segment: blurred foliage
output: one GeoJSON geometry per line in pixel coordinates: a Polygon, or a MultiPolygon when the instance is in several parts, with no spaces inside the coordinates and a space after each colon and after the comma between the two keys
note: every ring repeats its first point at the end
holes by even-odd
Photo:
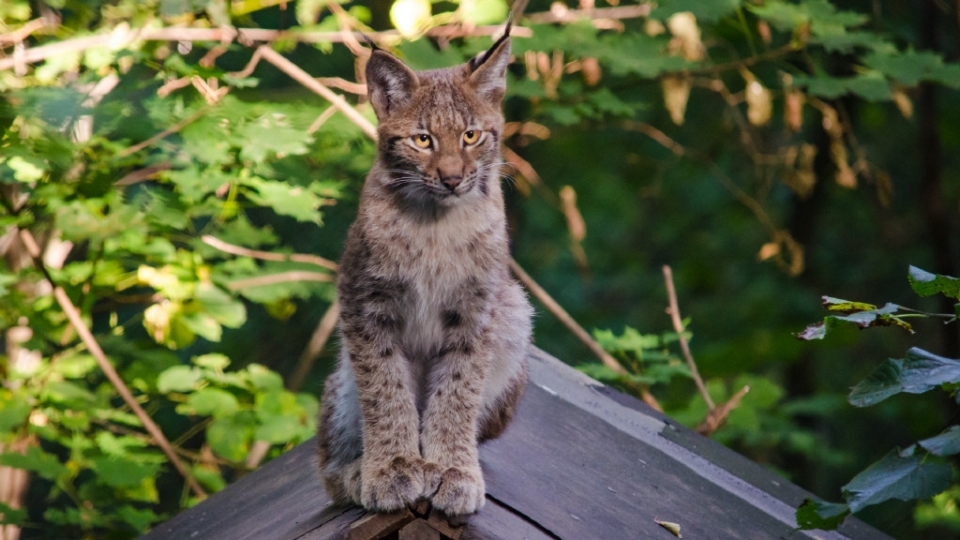
{"type": "MultiPolygon", "coordinates": [[[[901,270],[906,263],[957,276],[955,237],[960,189],[952,156],[960,140],[957,6],[899,0],[664,0],[656,4],[582,1],[585,7],[532,0],[515,34],[507,102],[506,160],[512,164],[508,207],[516,258],[571,314],[631,369],[627,384],[596,366],[585,370],[625,388],[643,384],[676,417],[694,426],[707,411],[674,347],[658,265],[672,265],[683,311],[697,332],[691,347],[712,399],[721,404],[745,385],[751,388],[714,437],[827,499],[845,480],[889,451],[944,429],[957,404],[934,397],[883,401],[867,413],[842,406],[849,382],[866,376],[883,352],[915,345],[940,356],[960,357],[956,327],[911,320],[916,336],[891,328],[861,342],[849,325],[829,323],[831,340],[801,345],[792,335],[819,316],[814,298],[825,294],[873,300],[873,322],[902,321],[902,312],[881,313],[875,297],[901,306],[901,270]]],[[[0,5],[0,221],[3,225],[0,316],[7,351],[0,361],[0,463],[32,472],[24,510],[0,506],[5,521],[23,524],[23,538],[67,537],[130,538],[196,500],[100,371],[51,294],[50,286],[17,241],[17,229],[29,230],[45,248],[44,269],[67,293],[124,379],[209,493],[307,437],[315,423],[316,399],[294,392],[297,359],[334,294],[330,268],[283,258],[266,261],[261,252],[318,254],[335,260],[376,147],[352,122],[263,60],[255,64],[250,35],[228,33],[224,42],[177,38],[177,32],[233,27],[287,30],[271,45],[322,82],[349,93],[362,68],[339,29],[361,29],[418,69],[450,66],[490,46],[482,25],[499,23],[508,9],[504,0],[327,2],[323,0],[157,0],[4,0],[0,5]],[[28,55],[51,44],[63,47],[38,61],[28,55]],[[171,32],[162,40],[144,37],[160,29],[171,32]],[[228,254],[216,240],[242,248],[228,254]],[[453,32],[426,33],[438,24],[453,32]]],[[[862,517],[900,538],[947,538],[958,522],[955,488],[927,503],[866,509],[862,517]]],[[[546,313],[537,318],[537,344],[575,366],[594,361],[588,351],[546,313]]],[[[314,396],[334,357],[327,351],[305,382],[314,396]]],[[[374,116],[361,97],[348,97],[368,119],[374,116]]],[[[919,309],[939,310],[933,297],[919,309]]]]}

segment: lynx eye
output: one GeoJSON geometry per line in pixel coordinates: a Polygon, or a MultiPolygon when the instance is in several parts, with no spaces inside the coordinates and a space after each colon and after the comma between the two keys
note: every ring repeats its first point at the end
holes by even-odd
{"type": "Polygon", "coordinates": [[[416,146],[420,148],[425,149],[432,147],[432,139],[430,135],[424,134],[419,134],[412,137],[412,138],[416,146]]]}
{"type": "Polygon", "coordinates": [[[462,139],[465,144],[470,145],[474,144],[478,141],[480,137],[481,131],[475,130],[468,130],[463,133],[462,139]]]}

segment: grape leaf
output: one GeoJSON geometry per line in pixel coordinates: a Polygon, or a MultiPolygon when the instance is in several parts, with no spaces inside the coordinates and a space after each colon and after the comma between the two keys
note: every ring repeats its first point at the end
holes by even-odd
{"type": "Polygon", "coordinates": [[[946,462],[923,453],[917,454],[915,445],[901,452],[897,449],[892,450],[886,456],[857,475],[843,488],[844,496],[852,512],[856,512],[867,506],[873,505],[890,499],[911,500],[932,497],[948,488],[952,477],[952,468],[946,462]]]}
{"type": "Polygon", "coordinates": [[[853,388],[847,400],[856,407],[870,406],[898,393],[920,394],[947,383],[954,383],[960,381],[960,361],[941,357],[918,348],[911,348],[903,359],[888,359],[884,362],[853,388]]]}

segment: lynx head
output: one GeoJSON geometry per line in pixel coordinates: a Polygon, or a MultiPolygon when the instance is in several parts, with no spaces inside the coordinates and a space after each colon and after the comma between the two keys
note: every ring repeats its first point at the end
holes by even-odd
{"type": "Polygon", "coordinates": [[[465,64],[446,69],[415,72],[391,54],[375,49],[366,66],[369,99],[379,120],[379,140],[378,159],[387,173],[383,184],[407,204],[426,209],[448,207],[484,198],[490,193],[490,183],[499,179],[501,137],[504,123],[501,107],[506,85],[506,70],[511,49],[507,34],[489,50],[465,64]]]}

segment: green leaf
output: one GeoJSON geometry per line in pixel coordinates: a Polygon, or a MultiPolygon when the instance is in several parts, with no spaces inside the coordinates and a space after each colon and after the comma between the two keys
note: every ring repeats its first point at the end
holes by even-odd
{"type": "Polygon", "coordinates": [[[244,184],[254,188],[256,192],[248,192],[248,196],[257,204],[272,208],[277,214],[289,216],[301,222],[320,223],[319,209],[322,199],[307,189],[299,186],[292,186],[287,183],[257,178],[244,179],[244,184]]]}
{"type": "Polygon", "coordinates": [[[165,394],[172,392],[185,392],[193,389],[202,378],[201,372],[197,369],[192,367],[179,365],[167,369],[161,373],[157,381],[157,388],[160,393],[165,394]]]}
{"type": "Polygon", "coordinates": [[[852,512],[857,512],[863,508],[891,499],[910,500],[929,498],[943,491],[949,487],[952,475],[952,467],[943,461],[925,454],[917,455],[914,446],[901,452],[894,449],[883,458],[854,477],[843,489],[845,498],[852,512]]]}
{"type": "Polygon", "coordinates": [[[35,446],[30,446],[23,454],[12,452],[4,453],[0,454],[0,464],[14,468],[22,469],[33,472],[46,479],[53,481],[58,479],[62,475],[68,472],[66,468],[54,455],[45,452],[35,446]]]}
{"type": "Polygon", "coordinates": [[[251,382],[256,389],[263,391],[279,390],[283,388],[283,379],[279,374],[259,364],[253,363],[247,367],[250,377],[251,382]]]}
{"type": "Polygon", "coordinates": [[[869,67],[876,70],[906,86],[916,86],[919,82],[943,77],[949,78],[949,68],[944,72],[945,66],[942,57],[938,53],[926,51],[917,52],[912,50],[897,54],[886,54],[878,52],[873,52],[864,57],[863,61],[869,67]]]}
{"type": "Polygon", "coordinates": [[[115,457],[101,457],[92,460],[92,469],[96,472],[98,481],[110,486],[123,488],[136,487],[146,479],[155,476],[159,470],[160,465],[155,463],[143,463],[115,457]]]}
{"type": "Polygon", "coordinates": [[[218,388],[205,388],[192,393],[189,397],[187,402],[177,407],[177,412],[184,414],[209,415],[216,417],[221,417],[231,415],[240,408],[238,400],[233,394],[218,388]]]}
{"type": "Polygon", "coordinates": [[[214,493],[223,490],[226,485],[226,483],[221,474],[219,474],[216,470],[212,470],[200,465],[194,465],[192,469],[192,474],[203,487],[214,493]]]}
{"type": "Polygon", "coordinates": [[[880,309],[871,304],[843,300],[826,296],[822,296],[823,303],[830,311],[848,313],[847,315],[833,315],[825,317],[823,321],[809,325],[801,332],[796,335],[797,339],[806,340],[823,339],[831,328],[835,328],[841,323],[853,323],[862,329],[879,326],[897,326],[904,329],[912,334],[914,331],[911,325],[897,316],[900,307],[896,304],[888,303],[880,309]]]}
{"type": "Polygon", "coordinates": [[[870,406],[900,392],[915,394],[923,393],[946,383],[955,383],[960,381],[960,361],[944,358],[918,348],[911,348],[903,359],[889,359],[884,362],[853,388],[847,400],[856,407],[870,406]]]}
{"type": "MultiPolygon", "coordinates": [[[[231,297],[228,293],[209,283],[202,283],[196,286],[195,297],[203,311],[219,323],[229,328],[239,328],[246,320],[246,311],[242,302],[231,297]]],[[[196,333],[203,335],[200,331],[196,333]]]]}
{"type": "Polygon", "coordinates": [[[256,420],[252,413],[246,412],[239,412],[233,415],[217,418],[212,422],[207,430],[207,441],[215,453],[226,459],[233,461],[240,461],[245,458],[249,450],[249,446],[256,427],[256,420]]]}
{"type": "Polygon", "coordinates": [[[75,354],[70,356],[61,358],[55,361],[52,366],[54,372],[58,373],[67,378],[76,379],[84,377],[97,366],[96,360],[92,355],[86,354],[75,354]]]}
{"type": "Polygon", "coordinates": [[[838,11],[836,7],[827,0],[809,0],[793,3],[782,0],[769,0],[761,5],[747,3],[745,7],[762,19],[767,21],[778,30],[792,32],[808,24],[813,35],[818,36],[831,36],[844,34],[849,27],[855,27],[865,23],[869,19],[865,15],[848,11],[838,11]]]}
{"type": "Polygon", "coordinates": [[[116,436],[109,432],[105,431],[100,431],[95,437],[97,444],[104,453],[109,456],[122,457],[129,455],[129,448],[143,448],[149,445],[148,443],[138,438],[130,436],[116,436]]]}
{"type": "Polygon", "coordinates": [[[0,401],[0,433],[6,433],[24,424],[32,411],[32,406],[28,401],[11,399],[0,401]]]}
{"type": "Polygon", "coordinates": [[[960,454],[960,426],[955,425],[937,436],[920,441],[918,445],[934,455],[941,456],[946,456],[960,454]]]}
{"type": "Polygon", "coordinates": [[[174,319],[174,323],[178,323],[183,327],[174,332],[168,345],[174,346],[187,346],[192,340],[188,338],[192,334],[198,335],[212,342],[219,342],[222,335],[222,326],[211,316],[204,313],[181,313],[174,319]]]}
{"type": "Polygon", "coordinates": [[[136,530],[141,533],[145,533],[150,526],[164,519],[164,517],[148,509],[137,509],[130,505],[124,505],[117,509],[117,516],[136,530]]]}
{"type": "Polygon", "coordinates": [[[289,118],[286,114],[279,112],[270,112],[250,121],[243,123],[237,131],[240,147],[240,158],[256,163],[262,162],[269,157],[282,157],[288,155],[298,155],[307,153],[313,139],[306,131],[292,126],[289,118]]]}
{"type": "Polygon", "coordinates": [[[0,525],[11,525],[20,526],[27,516],[27,511],[24,509],[15,509],[0,501],[0,525]]]}
{"type": "Polygon", "coordinates": [[[79,408],[95,403],[97,400],[96,396],[85,388],[73,383],[66,381],[51,381],[45,387],[42,395],[47,399],[56,402],[79,408]]]}
{"type": "Polygon", "coordinates": [[[925,271],[914,266],[909,266],[908,279],[911,286],[915,293],[922,297],[928,297],[939,293],[951,298],[960,299],[960,279],[949,276],[934,274],[925,271]]]}
{"type": "Polygon", "coordinates": [[[845,504],[833,503],[820,501],[810,498],[806,498],[796,512],[796,520],[799,529],[806,530],[836,530],[850,512],[849,506],[845,504]]]}
{"type": "Polygon", "coordinates": [[[830,99],[837,98],[852,93],[872,102],[887,100],[891,99],[893,95],[889,83],[879,72],[872,71],[849,77],[841,78],[825,76],[803,76],[799,75],[794,77],[793,84],[799,87],[805,87],[810,94],[830,99]]]}
{"type": "Polygon", "coordinates": [[[192,362],[198,366],[203,367],[217,371],[221,371],[230,365],[230,359],[225,355],[217,353],[211,353],[192,358],[192,362]]]}

